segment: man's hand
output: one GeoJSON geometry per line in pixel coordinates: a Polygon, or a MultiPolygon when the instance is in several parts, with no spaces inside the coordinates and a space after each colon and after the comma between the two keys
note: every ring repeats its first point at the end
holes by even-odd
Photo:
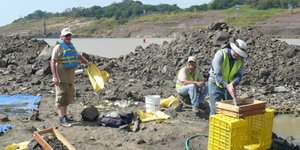
{"type": "Polygon", "coordinates": [[[201,81],[196,83],[199,89],[199,91],[202,91],[204,87],[204,83],[205,82],[201,81]]]}
{"type": "Polygon", "coordinates": [[[188,81],[183,81],[184,86],[185,85],[192,84],[196,84],[198,87],[200,92],[201,91],[202,91],[204,87],[204,81],[198,81],[200,82],[194,81],[190,81],[186,80],[188,81]]]}
{"type": "Polygon", "coordinates": [[[235,94],[234,87],[234,83],[232,82],[226,86],[226,88],[230,94],[233,99],[235,99],[235,94]]]}
{"type": "Polygon", "coordinates": [[[57,61],[53,60],[51,62],[51,72],[52,70],[54,84],[58,86],[59,85],[59,81],[56,70],[56,62],[57,61]]]}
{"type": "Polygon", "coordinates": [[[57,77],[53,77],[53,81],[56,86],[59,86],[59,81],[57,77]]]}

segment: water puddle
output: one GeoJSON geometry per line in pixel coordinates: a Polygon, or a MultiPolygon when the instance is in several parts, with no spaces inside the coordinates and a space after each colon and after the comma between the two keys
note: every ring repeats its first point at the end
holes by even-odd
{"type": "Polygon", "coordinates": [[[281,115],[277,115],[274,117],[273,128],[273,132],[277,134],[277,136],[279,136],[285,139],[290,143],[294,143],[295,144],[300,143],[300,128],[299,123],[300,125],[300,117],[294,117],[290,115],[286,114],[279,114],[281,115]],[[290,137],[288,136],[293,136],[294,140],[288,140],[287,137],[290,137]]]}

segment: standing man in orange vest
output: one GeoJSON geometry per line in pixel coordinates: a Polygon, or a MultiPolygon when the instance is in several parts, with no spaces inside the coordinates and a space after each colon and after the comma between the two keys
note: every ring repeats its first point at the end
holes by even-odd
{"type": "Polygon", "coordinates": [[[188,65],[184,67],[179,70],[177,79],[176,84],[176,89],[179,94],[185,96],[189,96],[191,100],[191,104],[193,105],[192,110],[195,114],[199,112],[199,107],[200,103],[203,103],[207,94],[208,90],[207,86],[206,86],[202,75],[199,68],[197,67],[196,63],[196,59],[193,55],[188,58],[188,65]]]}
{"type": "Polygon", "coordinates": [[[67,116],[67,106],[73,102],[75,96],[74,83],[75,74],[75,70],[78,64],[78,60],[88,65],[89,63],[81,54],[77,53],[77,51],[71,42],[72,38],[72,31],[68,28],[64,28],[61,32],[60,41],[58,41],[53,49],[51,61],[51,69],[53,76],[53,80],[55,85],[56,93],[56,100],[55,104],[58,108],[59,120],[60,125],[67,127],[70,127],[69,119],[67,116]]]}
{"type": "Polygon", "coordinates": [[[230,99],[235,99],[235,87],[241,82],[243,73],[244,65],[244,60],[247,56],[246,50],[247,48],[247,44],[243,41],[239,39],[237,39],[234,43],[230,43],[228,48],[222,49],[220,50],[216,53],[212,62],[212,67],[210,71],[210,75],[208,83],[209,88],[210,110],[210,115],[209,117],[214,114],[215,114],[215,103],[218,101],[230,99]]]}

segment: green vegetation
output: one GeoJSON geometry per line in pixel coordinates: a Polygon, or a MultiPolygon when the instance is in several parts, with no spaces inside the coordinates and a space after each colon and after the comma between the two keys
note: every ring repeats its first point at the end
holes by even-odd
{"type": "Polygon", "coordinates": [[[100,33],[106,31],[104,32],[109,32],[109,30],[113,29],[119,26],[118,21],[112,18],[108,19],[107,18],[104,18],[97,20],[92,23],[88,26],[81,28],[77,30],[76,29],[76,33],[87,33],[84,36],[82,35],[77,34],[77,36],[90,37],[94,34],[100,33]]]}
{"type": "Polygon", "coordinates": [[[210,4],[194,5],[186,9],[182,9],[175,5],[162,4],[156,5],[145,5],[138,1],[128,0],[124,0],[119,3],[114,2],[110,6],[104,7],[97,6],[93,6],[89,8],[79,7],[67,8],[64,12],[60,13],[54,13],[46,12],[38,10],[24,17],[14,21],[13,23],[25,23],[29,20],[38,20],[47,19],[55,17],[59,17],[78,18],[78,17],[91,18],[98,20],[104,18],[114,18],[121,24],[125,23],[133,18],[151,14],[156,13],[162,14],[167,13],[174,13],[187,11],[188,12],[198,12],[212,10],[218,10],[229,9],[238,5],[247,5],[253,9],[266,10],[275,8],[282,9],[287,9],[290,4],[293,8],[300,7],[300,0],[242,0],[213,0],[210,4]]]}
{"type": "MultiPolygon", "coordinates": [[[[0,28],[3,33],[8,32],[12,30],[16,31],[21,30],[35,36],[42,36],[40,31],[37,34],[37,30],[43,30],[44,22],[46,22],[47,26],[53,26],[47,30],[47,37],[52,36],[57,36],[59,30],[64,27],[64,23],[68,22],[76,24],[81,23],[82,25],[74,31],[74,37],[93,37],[96,35],[104,34],[108,35],[112,33],[113,30],[124,24],[134,24],[146,22],[155,25],[160,25],[179,24],[178,20],[185,18],[193,19],[198,17],[209,11],[216,11],[228,16],[224,21],[230,26],[254,26],[263,23],[268,20],[287,10],[288,4],[290,4],[295,8],[300,6],[300,0],[219,0],[215,0],[208,4],[190,6],[192,7],[185,9],[179,8],[176,4],[174,5],[163,4],[155,5],[143,5],[140,1],[124,0],[119,3],[113,3],[109,6],[103,7],[97,6],[93,6],[89,8],[78,7],[76,8],[67,8],[63,13],[49,13],[38,10],[22,18],[16,20],[11,24],[0,28]],[[239,5],[238,17],[236,17],[236,5],[239,5]]],[[[179,30],[179,28],[170,29],[171,31],[179,30]]],[[[202,28],[199,26],[197,27],[193,27],[193,29],[197,29],[202,28]]],[[[135,31],[142,30],[140,29],[135,29],[135,31]]]]}
{"type": "Polygon", "coordinates": [[[236,12],[235,7],[230,8],[225,10],[220,10],[221,13],[231,16],[232,17],[228,17],[223,21],[225,22],[230,26],[238,26],[242,27],[247,26],[254,26],[259,23],[261,23],[267,21],[267,20],[277,16],[280,12],[283,12],[287,10],[281,9],[274,9],[264,10],[250,9],[252,8],[248,5],[244,5],[246,6],[241,6],[238,13],[238,17],[236,17],[236,12]]]}
{"type": "Polygon", "coordinates": [[[196,13],[184,12],[179,12],[181,13],[176,13],[154,14],[147,15],[139,17],[138,17],[131,19],[131,22],[137,22],[135,23],[139,22],[152,21],[150,22],[155,21],[159,21],[176,20],[178,18],[188,18],[192,19],[192,18],[203,14],[196,13]]]}
{"type": "Polygon", "coordinates": [[[209,9],[214,10],[218,10],[230,8],[237,5],[249,5],[254,9],[265,10],[275,8],[287,9],[290,3],[294,8],[300,6],[300,0],[241,0],[215,0],[209,5],[209,9]]]}
{"type": "Polygon", "coordinates": [[[156,6],[150,5],[144,5],[140,2],[139,1],[127,0],[123,0],[122,2],[118,3],[113,3],[109,6],[106,7],[94,6],[90,8],[79,7],[75,8],[74,6],[71,10],[71,8],[67,8],[64,12],[60,13],[51,13],[38,10],[24,17],[14,21],[13,23],[21,22],[25,20],[37,20],[46,19],[54,17],[67,17],[72,18],[83,17],[96,19],[98,20],[104,18],[115,18],[115,20],[119,20],[119,23],[126,23],[129,19],[134,17],[138,17],[144,14],[159,13],[176,12],[183,11],[176,5],[161,4],[156,6]]]}

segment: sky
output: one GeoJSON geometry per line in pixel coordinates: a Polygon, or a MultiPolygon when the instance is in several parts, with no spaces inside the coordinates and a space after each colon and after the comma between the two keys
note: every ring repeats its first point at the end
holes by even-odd
{"type": "MultiPolygon", "coordinates": [[[[79,7],[89,8],[96,5],[99,6],[103,7],[108,6],[114,2],[122,2],[122,0],[7,0],[1,4],[0,7],[0,26],[4,26],[11,23],[15,20],[22,18],[38,10],[55,13],[58,12],[60,13],[64,11],[68,8],[79,7]]],[[[138,0],[144,4],[156,5],[163,4],[171,4],[169,5],[177,4],[178,7],[183,8],[187,8],[193,5],[198,5],[207,4],[213,0],[138,0]]]]}

